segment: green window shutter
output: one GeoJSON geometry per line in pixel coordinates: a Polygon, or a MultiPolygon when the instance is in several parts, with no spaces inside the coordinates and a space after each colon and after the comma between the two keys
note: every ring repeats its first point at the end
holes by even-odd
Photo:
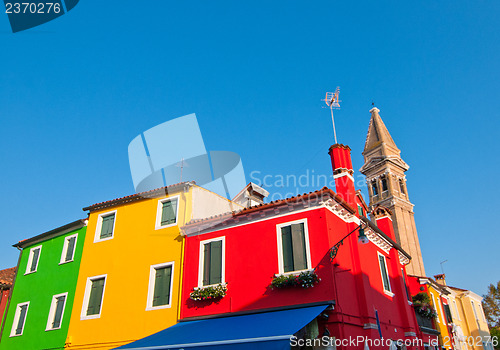
{"type": "Polygon", "coordinates": [[[203,261],[203,285],[209,285],[210,283],[210,264],[211,256],[210,258],[211,248],[211,243],[206,243],[208,244],[204,244],[203,261]]]}
{"type": "Polygon", "coordinates": [[[30,272],[34,272],[37,268],[40,252],[40,248],[38,248],[33,251],[33,255],[31,264],[30,268],[30,272]]]}
{"type": "Polygon", "coordinates": [[[363,216],[363,209],[359,204],[358,206],[358,214],[361,216],[363,216]]]}
{"type": "Polygon", "coordinates": [[[292,237],[291,226],[281,227],[282,239],[282,246],[283,260],[283,264],[284,272],[294,271],[293,249],[292,242],[292,237]]]}
{"type": "Polygon", "coordinates": [[[53,328],[59,328],[61,324],[62,316],[63,311],[65,302],[66,300],[66,296],[60,296],[59,298],[58,296],[56,303],[56,307],[54,319],[53,324],[53,328]]]}
{"type": "Polygon", "coordinates": [[[73,259],[74,248],[75,248],[76,237],[71,237],[68,241],[68,245],[66,254],[65,261],[69,261],[73,259]]]}
{"type": "Polygon", "coordinates": [[[27,312],[28,305],[22,305],[20,308],[20,313],[17,326],[15,333],[17,335],[18,335],[22,334],[25,320],[27,312]]]}
{"type": "Polygon", "coordinates": [[[97,279],[92,281],[91,291],[90,294],[87,311],[87,316],[99,314],[103,295],[104,286],[105,278],[100,278],[102,279],[97,279]]]}
{"type": "Polygon", "coordinates": [[[174,200],[170,200],[163,202],[161,224],[163,226],[176,223],[177,205],[177,199],[172,199],[174,200]]]}
{"type": "Polygon", "coordinates": [[[306,249],[304,227],[304,222],[299,224],[292,224],[291,227],[292,240],[293,252],[293,265],[295,271],[307,269],[307,264],[306,249]]]}
{"type": "Polygon", "coordinates": [[[101,228],[100,239],[104,238],[111,237],[113,233],[113,230],[115,218],[115,214],[113,213],[102,218],[102,223],[101,228]]]}
{"type": "Polygon", "coordinates": [[[170,300],[170,292],[172,267],[169,266],[161,268],[155,269],[155,282],[153,300],[152,306],[168,305],[170,300]]]}
{"type": "Polygon", "coordinates": [[[211,242],[210,263],[210,273],[209,284],[217,284],[222,282],[222,241],[218,240],[220,241],[215,241],[211,242]]]}
{"type": "Polygon", "coordinates": [[[384,288],[386,291],[390,291],[389,279],[387,273],[386,267],[385,260],[383,256],[379,255],[379,262],[383,280],[383,284],[384,288]]]}

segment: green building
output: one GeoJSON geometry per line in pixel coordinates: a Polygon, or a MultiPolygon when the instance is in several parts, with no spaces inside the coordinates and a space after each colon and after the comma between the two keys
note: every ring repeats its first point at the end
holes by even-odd
{"type": "Polygon", "coordinates": [[[11,297],[1,330],[0,350],[30,349],[63,349],[66,341],[85,236],[87,220],[81,219],[13,245],[21,250],[17,274],[12,291],[11,297]]]}

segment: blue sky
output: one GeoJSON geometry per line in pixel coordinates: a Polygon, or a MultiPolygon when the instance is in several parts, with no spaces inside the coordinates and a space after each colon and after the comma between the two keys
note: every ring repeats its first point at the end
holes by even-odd
{"type": "MultiPolygon", "coordinates": [[[[369,111],[373,100],[410,168],[407,174],[410,199],[415,205],[415,214],[427,275],[440,273],[440,261],[449,260],[444,266],[448,283],[484,294],[487,285],[500,280],[498,248],[500,241],[494,200],[500,197],[496,177],[499,171],[497,134],[500,127],[498,102],[500,83],[500,33],[498,26],[500,1],[378,1],[251,1],[188,1],[110,2],[85,0],[63,17],[28,31],[12,35],[6,15],[0,16],[0,33],[2,76],[0,83],[0,153],[2,193],[0,204],[0,269],[16,265],[19,252],[10,245],[84,216],[83,206],[133,193],[134,189],[128,165],[127,146],[136,135],[169,119],[196,112],[207,149],[232,151],[241,155],[248,180],[252,172],[275,175],[332,174],[327,149],[333,142],[330,116],[322,101],[325,92],[341,87],[342,109],[336,113],[338,140],[351,147],[356,172],[363,163],[362,152],[369,121],[369,111]]],[[[270,193],[283,193],[294,189],[273,187],[270,193]]],[[[298,192],[316,190],[316,186],[304,186],[298,192]]]]}

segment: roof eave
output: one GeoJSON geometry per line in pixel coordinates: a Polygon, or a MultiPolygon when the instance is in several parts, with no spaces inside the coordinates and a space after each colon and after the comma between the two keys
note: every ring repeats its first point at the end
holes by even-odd
{"type": "Polygon", "coordinates": [[[87,225],[87,219],[80,219],[75,221],[57,228],[38,235],[25,240],[19,242],[13,245],[13,247],[24,249],[26,247],[46,240],[50,238],[59,236],[66,233],[79,229],[87,225]]]}

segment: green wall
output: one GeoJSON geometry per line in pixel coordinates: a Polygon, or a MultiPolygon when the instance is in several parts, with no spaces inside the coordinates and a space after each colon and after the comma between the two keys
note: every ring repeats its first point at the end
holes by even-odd
{"type": "Polygon", "coordinates": [[[63,349],[66,340],[72,308],[86,231],[86,227],[81,228],[24,248],[22,252],[17,276],[13,290],[10,304],[7,312],[5,325],[0,342],[0,350],[6,350],[63,349]],[[60,329],[46,331],[46,327],[53,295],[59,294],[68,292],[65,308],[60,329]],[[10,337],[15,311],[18,303],[30,302],[22,335],[10,337]],[[60,264],[65,237],[78,233],[73,262],[60,264]],[[42,246],[37,272],[25,275],[30,249],[40,245],[42,246]]]}

